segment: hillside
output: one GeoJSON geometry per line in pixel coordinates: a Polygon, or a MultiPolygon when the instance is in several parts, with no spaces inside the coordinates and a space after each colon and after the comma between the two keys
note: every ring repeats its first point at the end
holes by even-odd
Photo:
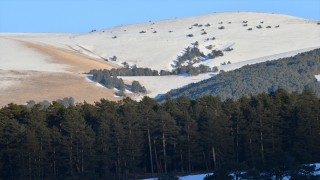
{"type": "MultiPolygon", "coordinates": [[[[73,96],[76,102],[88,101],[93,102],[102,97],[112,100],[120,99],[114,95],[116,91],[103,88],[92,82],[83,73],[88,72],[92,69],[107,69],[123,67],[125,61],[130,67],[134,66],[156,70],[174,70],[179,59],[185,52],[187,47],[193,47],[195,42],[199,43],[198,47],[205,56],[198,58],[196,63],[190,60],[185,61],[183,65],[191,64],[196,67],[202,64],[212,67],[216,65],[219,70],[230,71],[246,65],[295,55],[299,53],[315,49],[320,47],[320,38],[319,27],[316,21],[303,19],[286,15],[269,13],[247,12],[227,12],[223,13],[215,13],[191,17],[171,19],[159,21],[125,25],[83,33],[0,33],[0,74],[0,98],[0,107],[10,102],[23,103],[29,100],[41,101],[45,99],[50,100],[73,96]],[[225,55],[211,59],[206,55],[213,50],[221,50],[225,55]],[[221,65],[230,61],[231,64],[221,65]],[[233,51],[226,51],[229,47],[233,51]],[[211,44],[213,49],[208,49],[211,44]]],[[[218,73],[207,73],[194,77],[188,77],[184,74],[176,76],[148,77],[144,76],[122,77],[125,84],[129,84],[134,80],[138,80],[148,91],[144,94],[126,94],[138,100],[143,96],[158,97],[172,89],[176,89],[214,76],[218,73]]]]}
{"type": "Polygon", "coordinates": [[[314,75],[320,74],[320,49],[316,49],[308,52],[302,53],[292,57],[279,59],[242,67],[233,71],[225,72],[206,80],[197,83],[193,83],[179,89],[172,90],[160,98],[159,101],[162,101],[168,98],[176,99],[180,96],[193,99],[206,95],[213,95],[218,96],[225,100],[225,99],[230,98],[235,99],[239,98],[243,95],[256,94],[263,92],[271,93],[281,88],[291,92],[297,92],[301,93],[305,88],[311,88],[320,97],[320,84],[314,75]]]}
{"type": "Polygon", "coordinates": [[[286,15],[266,13],[246,12],[226,12],[224,13],[215,13],[191,17],[176,19],[172,19],[154,22],[152,21],[140,24],[122,25],[112,28],[105,29],[71,37],[72,41],[79,46],[103,58],[120,65],[125,61],[131,65],[135,64],[139,67],[148,67],[152,69],[159,70],[163,69],[170,70],[174,67],[178,56],[182,55],[185,49],[196,41],[198,41],[200,50],[206,54],[210,51],[206,47],[210,45],[214,45],[213,49],[224,50],[231,46],[234,50],[230,52],[226,52],[224,57],[213,60],[207,60],[200,63],[210,66],[219,66],[224,62],[228,62],[235,63],[301,49],[316,47],[320,47],[319,36],[319,31],[320,27],[317,22],[286,15]],[[117,57],[116,63],[111,60],[113,56],[117,57]],[[226,27],[223,30],[218,28],[222,26],[226,27]],[[187,37],[190,33],[194,37],[187,37]],[[261,25],[262,28],[256,28],[261,25]],[[252,27],[252,30],[246,30],[252,27]],[[206,34],[202,34],[205,30],[206,34]],[[211,39],[215,36],[215,40],[211,39]],[[265,28],[268,26],[272,28],[265,28]]]}

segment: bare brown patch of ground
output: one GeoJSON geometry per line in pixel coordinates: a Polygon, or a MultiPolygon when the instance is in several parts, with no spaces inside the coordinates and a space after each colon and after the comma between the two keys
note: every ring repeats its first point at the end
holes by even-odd
{"type": "Polygon", "coordinates": [[[23,43],[29,47],[39,51],[48,55],[52,57],[53,63],[64,64],[71,66],[71,67],[67,69],[67,71],[74,72],[87,72],[92,69],[106,69],[119,68],[119,66],[117,65],[99,61],[98,60],[87,57],[84,56],[75,51],[75,52],[68,51],[60,49],[47,45],[30,42],[22,41],[18,40],[23,43]]]}
{"type": "Polygon", "coordinates": [[[73,97],[76,102],[83,102],[84,100],[89,103],[93,103],[103,98],[116,101],[121,99],[114,96],[115,90],[109,89],[102,87],[98,86],[94,83],[86,80],[84,76],[75,75],[70,73],[58,73],[38,72],[11,72],[17,75],[8,79],[11,80],[18,81],[19,83],[0,89],[0,107],[8,104],[12,102],[19,104],[25,104],[27,101],[32,100],[39,102],[45,100],[52,101],[66,97],[73,97]],[[19,76],[19,74],[23,74],[26,73],[29,75],[27,76],[19,76]]]}
{"type": "Polygon", "coordinates": [[[89,81],[83,73],[93,69],[106,69],[117,68],[116,65],[106,63],[80,55],[78,52],[67,51],[50,46],[18,40],[25,45],[33,49],[37,50],[50,56],[52,63],[63,64],[68,65],[67,72],[46,72],[42,71],[12,70],[0,70],[0,107],[1,107],[10,103],[25,104],[27,101],[32,100],[39,102],[45,100],[52,101],[66,97],[73,97],[76,102],[80,102],[87,101],[88,103],[92,103],[103,98],[116,101],[122,99],[114,96],[115,90],[97,86],[96,83],[89,81]]]}

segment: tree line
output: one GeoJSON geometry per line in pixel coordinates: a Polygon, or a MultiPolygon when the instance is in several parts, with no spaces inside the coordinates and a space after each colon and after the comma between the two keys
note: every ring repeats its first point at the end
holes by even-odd
{"type": "Polygon", "coordinates": [[[316,80],[315,75],[320,74],[320,49],[316,49],[311,51],[302,53],[292,57],[282,58],[275,60],[245,66],[235,70],[227,72],[223,72],[209,79],[207,79],[197,83],[193,83],[179,89],[172,90],[160,98],[159,101],[163,101],[168,98],[175,99],[175,100],[180,96],[184,96],[193,99],[209,94],[219,96],[224,100],[228,98],[238,99],[243,95],[256,94],[263,92],[273,92],[280,88],[284,89],[291,92],[297,92],[301,93],[305,88],[312,88],[318,97],[320,94],[320,83],[316,80]]]}
{"type": "MultiPolygon", "coordinates": [[[[112,74],[110,73],[111,71],[105,69],[103,70],[90,70],[90,72],[89,73],[93,75],[93,81],[101,84],[110,89],[116,88],[120,91],[115,93],[115,94],[119,96],[125,96],[125,92],[124,94],[125,89],[125,85],[122,79],[123,78],[118,78],[116,74],[112,74]]],[[[131,84],[131,88],[132,92],[140,92],[144,93],[146,92],[146,88],[143,86],[137,81],[133,81],[131,84]]]]}
{"type": "Polygon", "coordinates": [[[305,90],[300,94],[279,89],[271,94],[261,93],[257,95],[243,96],[236,100],[229,99],[222,101],[220,97],[208,95],[192,100],[180,97],[175,101],[169,99],[161,104],[146,96],[139,102],[126,98],[117,102],[102,99],[94,104],[83,103],[66,107],[58,102],[54,102],[45,110],[38,104],[30,108],[24,105],[9,104],[0,109],[0,173],[2,179],[131,179],[146,177],[154,177],[169,173],[185,174],[215,171],[217,175],[224,169],[239,175],[246,170],[253,179],[269,179],[273,176],[279,179],[286,174],[297,175],[301,164],[320,162],[320,99],[309,89],[305,90]]]}
{"type": "Polygon", "coordinates": [[[197,67],[193,67],[193,66],[194,65],[190,64],[186,66],[181,66],[177,68],[172,70],[171,72],[166,70],[161,70],[160,73],[156,70],[152,70],[149,68],[139,68],[135,66],[136,67],[130,68],[129,67],[123,68],[114,69],[109,70],[105,69],[101,70],[95,70],[97,69],[90,70],[88,74],[92,74],[97,77],[97,73],[101,73],[106,74],[111,77],[112,76],[159,76],[176,75],[188,73],[189,76],[196,76],[200,74],[209,72],[213,71],[214,72],[218,72],[217,66],[212,69],[208,66],[201,64],[197,67]]]}

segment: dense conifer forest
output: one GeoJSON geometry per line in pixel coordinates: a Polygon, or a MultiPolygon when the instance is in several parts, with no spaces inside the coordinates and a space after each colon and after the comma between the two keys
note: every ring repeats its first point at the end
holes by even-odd
{"type": "Polygon", "coordinates": [[[271,94],[261,93],[257,95],[243,96],[236,100],[228,99],[223,102],[219,96],[204,96],[191,101],[181,96],[176,101],[168,100],[161,104],[145,96],[139,103],[128,98],[116,102],[102,99],[94,104],[83,103],[66,107],[58,102],[53,102],[47,109],[42,109],[41,105],[36,105],[31,108],[24,105],[9,104],[0,110],[0,179],[103,179],[114,180],[133,179],[145,177],[157,177],[167,173],[185,174],[216,171],[215,175],[231,172],[240,176],[241,172],[247,172],[246,177],[253,179],[269,179],[273,176],[279,179],[288,173],[293,177],[300,177],[301,164],[320,162],[320,99],[309,89],[305,90],[300,94],[279,89],[271,94]]]}
{"type": "Polygon", "coordinates": [[[256,94],[263,92],[267,92],[268,93],[273,92],[280,88],[282,88],[290,92],[297,92],[301,93],[305,88],[312,88],[315,92],[317,96],[320,96],[320,83],[316,81],[315,75],[320,74],[320,49],[316,49],[308,52],[302,53],[292,57],[277,59],[279,60],[269,61],[252,65],[248,65],[232,71],[227,72],[223,72],[209,79],[197,83],[193,83],[179,89],[172,90],[160,98],[159,101],[163,101],[168,98],[176,100],[180,96],[193,99],[209,94],[219,96],[224,100],[228,98],[232,98],[234,99],[239,98],[243,95],[256,94]]]}

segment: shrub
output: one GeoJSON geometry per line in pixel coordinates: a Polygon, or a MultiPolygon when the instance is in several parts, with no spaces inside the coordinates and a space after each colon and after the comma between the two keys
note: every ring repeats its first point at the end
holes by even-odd
{"type": "Polygon", "coordinates": [[[208,54],[209,59],[213,59],[219,56],[223,56],[224,55],[222,51],[220,50],[212,50],[212,52],[208,54]]]}
{"type": "Polygon", "coordinates": [[[267,26],[266,28],[271,28],[271,26],[267,26]]]}
{"type": "Polygon", "coordinates": [[[219,71],[217,66],[214,66],[212,69],[213,72],[216,73],[219,71]]]}
{"type": "Polygon", "coordinates": [[[247,24],[242,25],[245,26],[247,26],[247,24]]]}
{"type": "Polygon", "coordinates": [[[219,27],[217,28],[219,29],[225,29],[225,27],[223,26],[219,27]]]}
{"type": "Polygon", "coordinates": [[[29,108],[31,108],[36,104],[34,100],[29,100],[31,101],[28,101],[26,106],[29,108]]]}
{"type": "MultiPolygon", "coordinates": [[[[39,102],[39,105],[41,105],[42,109],[47,109],[51,104],[49,101],[45,100],[41,102],[39,102]]],[[[70,105],[74,106],[74,102],[73,99],[72,97],[69,98],[72,98],[72,99],[70,99],[70,102],[59,102],[62,104],[67,107],[70,105]]],[[[66,99],[68,100],[69,100],[69,99],[66,99]]],[[[65,101],[65,98],[64,99],[65,101]]]]}
{"type": "Polygon", "coordinates": [[[207,48],[210,50],[211,50],[213,46],[211,45],[210,44],[207,48]]]}
{"type": "Polygon", "coordinates": [[[234,49],[229,47],[224,51],[232,51],[234,49]]]}
{"type": "Polygon", "coordinates": [[[140,92],[145,93],[146,91],[146,89],[143,85],[142,87],[138,81],[134,81],[133,80],[132,85],[131,87],[133,92],[140,92]]]}
{"type": "Polygon", "coordinates": [[[128,63],[124,65],[124,68],[129,68],[130,66],[128,63]]]}
{"type": "Polygon", "coordinates": [[[193,37],[193,34],[188,34],[187,37],[193,37]]]}
{"type": "Polygon", "coordinates": [[[115,95],[122,97],[126,97],[125,93],[123,93],[125,92],[121,90],[121,91],[116,92],[115,95]]]}
{"type": "Polygon", "coordinates": [[[247,30],[252,30],[252,28],[248,28],[247,30]]]}

